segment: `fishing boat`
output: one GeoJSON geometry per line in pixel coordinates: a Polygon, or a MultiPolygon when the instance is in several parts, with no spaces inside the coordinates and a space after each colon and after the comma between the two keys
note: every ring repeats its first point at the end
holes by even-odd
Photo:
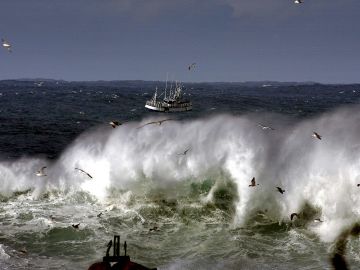
{"type": "Polygon", "coordinates": [[[157,87],[153,96],[150,100],[146,101],[145,108],[155,111],[160,112],[179,112],[188,111],[192,110],[192,105],[191,101],[184,98],[182,92],[182,87],[180,83],[176,83],[174,89],[170,88],[169,93],[167,93],[167,84],[164,91],[159,97],[157,91],[157,87]],[[162,100],[160,99],[163,94],[164,98],[162,100]]]}

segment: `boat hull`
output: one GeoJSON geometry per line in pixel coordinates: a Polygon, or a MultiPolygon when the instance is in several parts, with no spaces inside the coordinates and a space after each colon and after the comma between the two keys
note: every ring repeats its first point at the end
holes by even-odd
{"type": "Polygon", "coordinates": [[[153,111],[162,112],[179,112],[190,111],[192,110],[192,106],[180,107],[162,107],[152,106],[147,104],[145,107],[146,108],[153,111]]]}
{"type": "Polygon", "coordinates": [[[182,98],[181,90],[182,91],[180,84],[179,86],[178,84],[174,90],[170,90],[170,93],[167,97],[165,88],[165,96],[163,100],[163,101],[158,100],[157,89],[154,94],[154,95],[151,100],[146,101],[145,105],[145,109],[146,108],[153,111],[162,112],[181,112],[188,111],[192,110],[192,105],[191,101],[182,98]]]}

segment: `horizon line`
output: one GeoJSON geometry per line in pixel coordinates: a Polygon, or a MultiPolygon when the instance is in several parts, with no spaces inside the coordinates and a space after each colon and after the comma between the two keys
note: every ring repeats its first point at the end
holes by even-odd
{"type": "MultiPolygon", "coordinates": [[[[343,85],[360,84],[360,82],[340,82],[332,83],[328,82],[310,81],[290,81],[268,80],[262,80],[254,81],[248,80],[250,81],[181,81],[181,83],[196,84],[215,83],[213,84],[220,83],[236,84],[257,83],[274,83],[287,84],[291,83],[296,84],[311,84],[334,85],[343,85]]],[[[89,80],[67,80],[63,79],[43,78],[15,78],[17,79],[11,78],[13,79],[0,79],[0,82],[7,81],[57,81],[70,82],[68,83],[75,82],[73,83],[80,82],[122,82],[120,81],[126,82],[131,81],[152,82],[166,82],[166,80],[155,80],[133,79],[113,79],[107,80],[103,79],[89,80]]]]}

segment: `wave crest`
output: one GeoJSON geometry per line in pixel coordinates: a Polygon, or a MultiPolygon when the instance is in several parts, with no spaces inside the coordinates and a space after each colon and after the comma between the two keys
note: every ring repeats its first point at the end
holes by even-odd
{"type": "Polygon", "coordinates": [[[31,189],[35,197],[53,189],[65,192],[76,190],[89,192],[101,200],[106,200],[113,189],[130,190],[136,194],[148,195],[149,190],[161,190],[169,198],[178,199],[182,191],[177,184],[190,180],[194,183],[202,183],[208,178],[214,179],[213,184],[203,190],[196,186],[200,203],[213,203],[218,209],[225,210],[234,218],[234,224],[243,225],[258,211],[264,211],[269,218],[282,222],[290,222],[289,215],[294,212],[301,212],[306,204],[317,211],[306,224],[319,234],[323,240],[332,241],[343,227],[358,221],[360,206],[359,190],[356,185],[360,182],[360,131],[358,107],[353,107],[336,111],[316,118],[299,121],[274,115],[268,115],[262,118],[253,115],[237,117],[229,115],[220,115],[210,118],[187,121],[169,121],[160,125],[149,125],[138,129],[142,124],[156,119],[145,119],[141,123],[131,122],[113,130],[98,129],[81,135],[52,165],[45,160],[26,158],[11,163],[5,162],[0,163],[0,174],[1,194],[5,196],[17,191],[31,189]],[[48,166],[47,177],[39,178],[33,173],[44,164],[48,166]],[[274,126],[275,131],[263,130],[257,124],[265,122],[274,126]],[[77,167],[82,168],[93,176],[92,180],[73,169],[77,167]],[[255,176],[260,186],[249,187],[250,179],[255,176]],[[314,216],[325,221],[315,226],[310,222],[314,216]],[[314,130],[323,136],[323,140],[317,140],[311,137],[314,130]],[[286,190],[283,195],[276,191],[275,186],[280,186],[286,190]],[[190,148],[186,155],[179,154],[190,148]]]}

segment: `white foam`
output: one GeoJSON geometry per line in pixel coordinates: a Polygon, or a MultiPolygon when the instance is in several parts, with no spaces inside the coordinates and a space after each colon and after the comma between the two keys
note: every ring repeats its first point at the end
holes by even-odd
{"type": "Polygon", "coordinates": [[[5,261],[11,258],[10,257],[7,253],[6,253],[4,249],[4,245],[2,244],[0,244],[0,259],[1,261],[5,261]]]}
{"type": "MultiPolygon", "coordinates": [[[[103,200],[106,196],[109,188],[131,189],[134,183],[147,179],[155,186],[171,188],[174,182],[190,179],[202,178],[219,170],[225,171],[237,185],[239,200],[236,205],[236,224],[242,224],[253,211],[267,209],[269,215],[280,220],[289,220],[290,213],[300,211],[306,202],[322,211],[319,215],[324,222],[318,226],[311,227],[324,241],[330,241],[349,223],[356,222],[360,212],[360,191],[356,185],[360,180],[360,132],[358,107],[336,111],[314,119],[310,119],[289,125],[277,116],[267,117],[267,124],[277,127],[275,131],[262,130],[258,127],[259,119],[252,116],[243,116],[239,117],[223,115],[205,119],[184,122],[178,121],[168,121],[160,125],[148,125],[138,129],[139,126],[156,119],[146,119],[139,123],[132,122],[114,129],[97,129],[82,135],[66,150],[58,161],[53,164],[37,159],[22,159],[12,163],[0,163],[0,179],[1,193],[7,195],[15,191],[31,188],[35,197],[47,190],[57,189],[64,192],[71,190],[84,190],[103,200]],[[44,165],[48,166],[47,177],[40,178],[35,176],[34,172],[44,165]],[[76,166],[90,173],[93,179],[74,170],[76,166]],[[251,177],[256,177],[259,186],[249,188],[251,177]],[[314,130],[323,136],[322,140],[314,139],[311,135],[314,130]],[[283,195],[276,191],[275,186],[280,186],[287,191],[283,195]],[[186,156],[177,155],[190,147],[191,149],[186,156]]],[[[204,201],[212,200],[211,191],[204,201]]]]}

